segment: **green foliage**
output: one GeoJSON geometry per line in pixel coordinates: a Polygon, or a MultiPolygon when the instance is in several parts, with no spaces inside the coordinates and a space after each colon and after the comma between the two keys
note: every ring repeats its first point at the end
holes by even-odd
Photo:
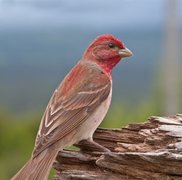
{"type": "Polygon", "coordinates": [[[33,115],[27,114],[26,116],[18,117],[15,119],[13,115],[10,115],[10,113],[5,111],[1,111],[0,114],[0,167],[0,179],[10,179],[10,178],[25,162],[30,157],[33,147],[37,129],[38,127],[38,119],[40,119],[40,115],[38,115],[35,113],[31,114],[33,115]]]}
{"type": "Polygon", "coordinates": [[[152,116],[153,115],[160,115],[161,113],[160,106],[160,102],[159,104],[152,102],[152,99],[149,103],[147,102],[143,102],[138,106],[130,108],[131,107],[125,107],[123,106],[118,103],[112,105],[105,119],[101,125],[101,127],[112,128],[119,128],[124,127],[131,123],[137,123],[146,121],[148,117],[152,116]]]}

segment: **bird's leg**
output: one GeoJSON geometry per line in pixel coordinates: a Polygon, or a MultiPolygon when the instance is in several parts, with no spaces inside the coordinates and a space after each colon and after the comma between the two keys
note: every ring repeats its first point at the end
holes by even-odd
{"type": "Polygon", "coordinates": [[[91,138],[88,138],[88,139],[80,141],[76,146],[77,146],[83,151],[94,151],[105,152],[109,152],[111,151],[107,148],[101,145],[96,142],[91,138]]]}

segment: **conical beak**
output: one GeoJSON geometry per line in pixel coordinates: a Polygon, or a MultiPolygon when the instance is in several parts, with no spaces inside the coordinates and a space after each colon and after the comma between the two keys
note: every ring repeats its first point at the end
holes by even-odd
{"type": "Polygon", "coordinates": [[[119,54],[122,58],[125,57],[129,57],[133,55],[133,53],[127,48],[123,48],[125,49],[121,49],[119,50],[119,54]]]}

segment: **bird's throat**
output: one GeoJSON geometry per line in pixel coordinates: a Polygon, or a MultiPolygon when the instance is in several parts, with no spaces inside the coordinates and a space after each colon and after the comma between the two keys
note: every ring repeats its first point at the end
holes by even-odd
{"type": "Polygon", "coordinates": [[[98,64],[103,70],[105,72],[108,74],[111,74],[113,68],[117,65],[120,60],[121,59],[115,58],[117,59],[107,60],[102,61],[98,62],[100,61],[97,62],[98,64]]]}

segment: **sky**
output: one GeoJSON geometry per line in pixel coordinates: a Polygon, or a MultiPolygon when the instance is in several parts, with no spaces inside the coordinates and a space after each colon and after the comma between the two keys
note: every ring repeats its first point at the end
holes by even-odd
{"type": "MultiPolygon", "coordinates": [[[[5,28],[9,27],[20,28],[18,27],[24,28],[42,26],[67,26],[71,25],[92,27],[97,25],[98,27],[109,26],[117,26],[119,25],[127,28],[136,27],[137,26],[139,28],[144,26],[149,28],[154,26],[158,26],[163,21],[164,17],[165,0],[115,0],[111,1],[99,0],[101,1],[93,0],[89,0],[85,1],[81,0],[74,1],[70,0],[65,1],[61,0],[0,0],[0,20],[1,28],[5,28]]],[[[180,16],[182,16],[181,10],[182,4],[179,0],[178,4],[179,12],[180,16]]]]}

